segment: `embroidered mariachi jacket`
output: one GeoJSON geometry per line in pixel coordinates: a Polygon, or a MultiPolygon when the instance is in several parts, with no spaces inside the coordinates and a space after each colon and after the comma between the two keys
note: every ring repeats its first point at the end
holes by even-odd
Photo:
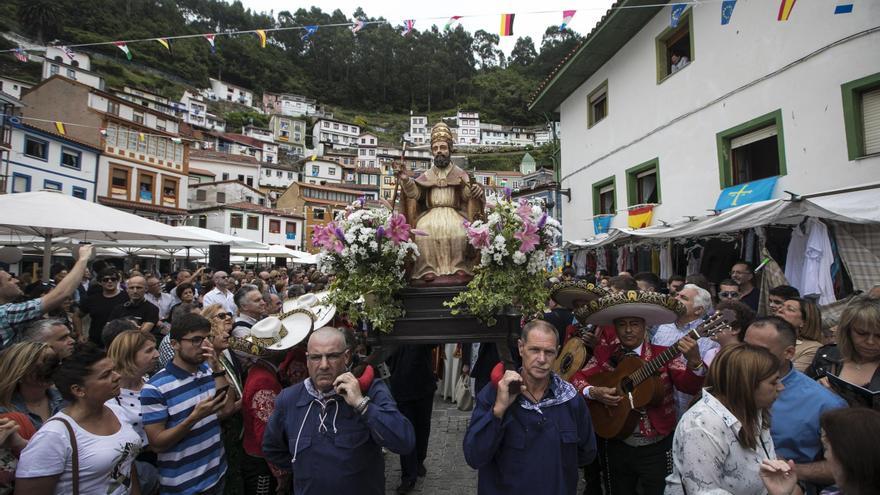
{"type": "MultiPolygon", "coordinates": [[[[673,432],[676,424],[676,410],[673,395],[673,385],[680,391],[690,394],[695,394],[700,391],[704,378],[696,374],[686,367],[684,360],[677,357],[659,369],[660,380],[665,390],[661,404],[648,407],[646,412],[639,421],[639,428],[641,435],[647,438],[658,437],[663,437],[673,432]]],[[[590,383],[590,377],[598,373],[614,370],[611,359],[621,346],[617,345],[607,345],[599,344],[595,350],[593,355],[584,367],[570,378],[571,382],[581,394],[590,383]]],[[[643,361],[648,362],[668,348],[644,342],[640,357],[643,361]]]]}

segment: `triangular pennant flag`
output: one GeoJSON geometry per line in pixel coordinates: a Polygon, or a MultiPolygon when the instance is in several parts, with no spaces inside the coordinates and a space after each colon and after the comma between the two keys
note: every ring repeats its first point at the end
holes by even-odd
{"type": "Polygon", "coordinates": [[[687,6],[686,4],[673,4],[672,6],[670,18],[670,26],[675,29],[678,25],[681,17],[685,10],[687,6]]]}
{"type": "Polygon", "coordinates": [[[500,36],[513,36],[513,25],[515,14],[502,14],[501,23],[500,36]]]}
{"type": "Polygon", "coordinates": [[[312,155],[309,159],[309,161],[316,161],[318,157],[317,155],[312,155]]]}
{"type": "Polygon", "coordinates": [[[633,229],[638,229],[646,227],[651,224],[652,217],[652,213],[654,205],[645,205],[629,209],[628,226],[633,229]]]}
{"type": "Polygon", "coordinates": [[[787,21],[789,18],[796,2],[796,0],[781,0],[778,16],[778,21],[787,21]]]}
{"type": "Polygon", "coordinates": [[[445,25],[444,29],[451,29],[453,25],[460,24],[460,20],[463,16],[452,16],[447,22],[445,25]]]}
{"type": "Polygon", "coordinates": [[[157,38],[156,41],[160,43],[163,47],[170,51],[171,49],[170,44],[168,39],[164,38],[157,38]]]}
{"type": "Polygon", "coordinates": [[[311,25],[309,26],[305,26],[304,29],[304,33],[301,37],[302,41],[305,41],[309,39],[311,35],[315,34],[315,33],[318,29],[319,25],[311,25]]]}
{"type": "Polygon", "coordinates": [[[56,129],[58,133],[62,135],[66,135],[66,130],[63,122],[57,121],[55,121],[54,124],[56,129]]]}
{"type": "Polygon", "coordinates": [[[842,14],[848,14],[853,12],[853,3],[844,3],[842,4],[836,5],[834,12],[835,15],[842,14]]]}
{"type": "Polygon", "coordinates": [[[145,134],[139,131],[138,136],[139,141],[144,142],[145,140],[145,134]]]}
{"type": "Polygon", "coordinates": [[[409,20],[404,20],[404,28],[401,35],[405,36],[409,35],[412,31],[414,27],[414,24],[415,20],[411,19],[407,19],[409,20]]]}
{"type": "Polygon", "coordinates": [[[26,52],[20,47],[18,47],[14,49],[14,55],[17,60],[21,62],[27,62],[28,60],[28,56],[26,52]]]}
{"type": "Polygon", "coordinates": [[[171,141],[176,144],[180,144],[182,143],[182,139],[181,138],[177,138],[173,137],[172,136],[171,141]]]}
{"type": "Polygon", "coordinates": [[[564,10],[563,13],[563,20],[560,26],[559,30],[562,31],[566,29],[571,20],[574,16],[577,10],[564,10]]]}
{"type": "Polygon", "coordinates": [[[362,20],[355,20],[355,21],[350,28],[351,32],[355,34],[357,33],[365,27],[365,22],[362,20]]]}
{"type": "Polygon", "coordinates": [[[723,0],[721,7],[721,25],[727,25],[731,18],[737,0],[723,0]]]}
{"type": "Polygon", "coordinates": [[[261,48],[265,48],[266,46],[267,40],[267,36],[266,31],[261,29],[257,29],[255,32],[259,39],[261,48]]]}
{"type": "Polygon", "coordinates": [[[74,53],[69,47],[65,46],[61,46],[60,48],[71,61],[75,58],[75,54],[74,53]]]}
{"type": "Polygon", "coordinates": [[[107,130],[104,128],[99,128],[99,133],[102,137],[106,137],[107,135],[107,130]]]}
{"type": "Polygon", "coordinates": [[[209,43],[210,45],[211,53],[214,54],[216,53],[215,40],[215,35],[213,34],[205,34],[204,36],[209,43]]]}
{"type": "Polygon", "coordinates": [[[123,41],[116,41],[118,42],[114,42],[114,45],[124,52],[128,60],[131,61],[132,59],[132,54],[126,43],[123,41]]]}

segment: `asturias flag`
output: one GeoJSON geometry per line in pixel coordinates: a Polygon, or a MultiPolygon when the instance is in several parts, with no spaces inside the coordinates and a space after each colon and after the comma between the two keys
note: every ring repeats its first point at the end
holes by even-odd
{"type": "Polygon", "coordinates": [[[772,196],[778,177],[771,177],[729,187],[722,190],[716,204],[715,209],[720,211],[726,209],[760,201],[769,200],[772,196]]]}
{"type": "Polygon", "coordinates": [[[651,223],[654,205],[643,205],[629,209],[628,226],[633,229],[638,229],[647,227],[651,223]]]}
{"type": "Polygon", "coordinates": [[[601,215],[593,217],[594,228],[595,234],[604,234],[608,233],[613,215],[601,215]]]}

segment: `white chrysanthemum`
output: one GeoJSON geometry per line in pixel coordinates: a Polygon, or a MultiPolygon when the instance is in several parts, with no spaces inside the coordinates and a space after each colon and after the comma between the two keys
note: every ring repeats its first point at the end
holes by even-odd
{"type": "Polygon", "coordinates": [[[369,242],[369,246],[370,250],[374,251],[378,251],[378,243],[374,240],[369,242]]]}
{"type": "Polygon", "coordinates": [[[347,244],[353,244],[356,240],[356,236],[352,233],[349,232],[344,234],[345,239],[347,244]]]}
{"type": "Polygon", "coordinates": [[[513,254],[512,258],[513,262],[518,265],[521,265],[527,261],[527,256],[523,253],[518,250],[513,254]]]}

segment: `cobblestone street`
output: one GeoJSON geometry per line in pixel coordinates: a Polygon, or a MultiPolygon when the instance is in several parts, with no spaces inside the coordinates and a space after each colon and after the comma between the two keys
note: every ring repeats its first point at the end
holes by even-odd
{"type": "MultiPolygon", "coordinates": [[[[468,495],[476,493],[477,473],[466,464],[463,453],[462,444],[471,413],[459,411],[454,404],[435,395],[434,408],[432,418],[428,454],[425,464],[427,471],[426,477],[418,479],[412,494],[431,494],[468,495]]],[[[386,477],[386,493],[393,495],[400,482],[400,472],[399,457],[391,453],[385,453],[386,477]]]]}

